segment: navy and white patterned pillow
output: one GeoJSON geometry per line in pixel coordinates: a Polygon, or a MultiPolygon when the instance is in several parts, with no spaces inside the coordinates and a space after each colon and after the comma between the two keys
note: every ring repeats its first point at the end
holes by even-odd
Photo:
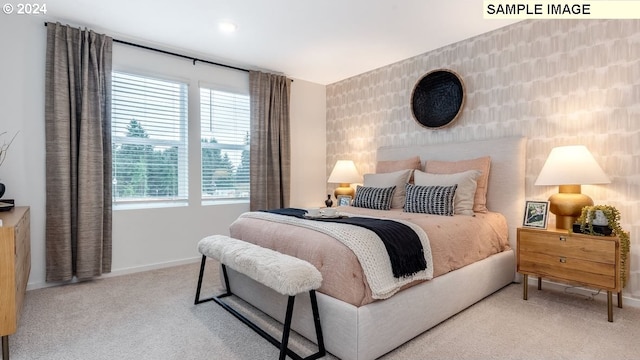
{"type": "Polygon", "coordinates": [[[454,198],[457,187],[457,184],[449,186],[422,186],[410,184],[406,184],[406,196],[404,212],[419,213],[423,213],[436,215],[453,216],[455,207],[454,204],[454,198]]]}
{"type": "Polygon", "coordinates": [[[352,206],[381,210],[389,210],[391,207],[391,202],[396,186],[384,188],[371,187],[357,186],[355,198],[352,206]]]}

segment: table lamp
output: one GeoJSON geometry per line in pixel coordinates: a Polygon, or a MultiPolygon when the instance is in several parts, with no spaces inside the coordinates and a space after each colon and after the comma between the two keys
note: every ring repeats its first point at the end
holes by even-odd
{"type": "Polygon", "coordinates": [[[355,166],[354,162],[350,160],[338,160],[335,165],[328,179],[328,183],[338,183],[339,185],[335,190],[334,194],[336,198],[340,195],[348,195],[353,198],[355,193],[354,189],[350,187],[350,183],[357,183],[363,181],[355,166]]]}
{"type": "Polygon", "coordinates": [[[609,179],[587,148],[581,145],[556,147],[552,149],[534,185],[559,185],[559,193],[551,195],[549,199],[551,213],[556,214],[556,229],[571,229],[573,224],[581,214],[583,206],[593,206],[593,200],[588,196],[581,193],[581,185],[610,183],[609,179]]]}

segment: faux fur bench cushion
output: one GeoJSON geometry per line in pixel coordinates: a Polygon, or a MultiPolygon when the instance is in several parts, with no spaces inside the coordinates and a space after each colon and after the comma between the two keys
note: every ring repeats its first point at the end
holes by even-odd
{"type": "Polygon", "coordinates": [[[322,280],[320,272],[312,265],[306,261],[243,241],[222,235],[213,235],[199,240],[198,249],[201,254],[218,260],[223,264],[267,286],[284,295],[294,296],[300,293],[316,289],[320,287],[322,280]]]}

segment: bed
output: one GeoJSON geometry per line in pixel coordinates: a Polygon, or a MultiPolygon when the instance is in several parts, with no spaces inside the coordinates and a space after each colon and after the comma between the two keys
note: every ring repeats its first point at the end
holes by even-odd
{"type": "MultiPolygon", "coordinates": [[[[348,268],[349,249],[326,234],[308,228],[268,221],[261,217],[242,216],[230,226],[230,236],[273,249],[307,260],[317,267],[323,275],[323,282],[317,296],[326,349],[335,356],[347,360],[376,359],[515,280],[515,262],[516,228],[521,223],[524,200],[526,138],[515,137],[470,142],[437,144],[408,148],[380,148],[377,152],[378,166],[418,156],[423,167],[425,162],[453,162],[484,157],[490,157],[490,168],[486,185],[486,205],[488,212],[471,215],[433,216],[424,222],[443,221],[429,226],[440,229],[441,234],[428,229],[433,254],[433,277],[399,284],[397,290],[381,295],[373,290],[362,270],[348,268]],[[452,226],[447,225],[454,217],[479,229],[483,226],[497,234],[491,245],[475,248],[463,257],[470,257],[461,263],[444,263],[439,260],[448,242],[455,238],[475,237],[469,233],[456,234],[457,223],[452,226]],[[438,242],[438,236],[445,236],[445,242],[438,242]],[[307,241],[306,248],[296,244],[307,241]],[[340,271],[329,272],[338,267],[340,271]]],[[[229,272],[230,285],[237,296],[282,322],[282,311],[287,299],[241,274],[229,272]]],[[[302,300],[296,303],[292,328],[310,340],[316,337],[309,301],[302,300]]],[[[358,215],[396,218],[412,222],[415,215],[396,210],[373,210],[340,206],[339,211],[354,216],[358,215]]]]}

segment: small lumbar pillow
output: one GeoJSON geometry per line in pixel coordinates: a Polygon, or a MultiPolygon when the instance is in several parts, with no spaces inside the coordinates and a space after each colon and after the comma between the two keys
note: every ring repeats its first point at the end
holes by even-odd
{"type": "Polygon", "coordinates": [[[406,184],[406,200],[404,208],[404,212],[419,213],[423,213],[436,215],[453,216],[454,212],[454,198],[457,185],[447,186],[422,186],[410,184],[406,184]]]}
{"type": "Polygon", "coordinates": [[[391,207],[391,201],[396,188],[395,186],[383,188],[373,187],[357,186],[355,198],[352,206],[380,210],[389,210],[391,207]]]}
{"type": "Polygon", "coordinates": [[[366,174],[363,176],[364,180],[363,186],[368,187],[385,188],[395,186],[396,190],[393,195],[391,204],[391,208],[401,208],[404,206],[405,196],[405,185],[409,180],[413,171],[412,169],[402,170],[388,173],[370,174],[366,174]]]}
{"type": "Polygon", "coordinates": [[[416,170],[414,174],[415,181],[415,185],[426,186],[450,186],[456,184],[458,185],[456,191],[454,199],[454,214],[461,215],[473,215],[474,198],[476,191],[477,183],[476,179],[482,174],[477,170],[470,170],[458,173],[448,174],[437,174],[427,173],[416,170]]]}

